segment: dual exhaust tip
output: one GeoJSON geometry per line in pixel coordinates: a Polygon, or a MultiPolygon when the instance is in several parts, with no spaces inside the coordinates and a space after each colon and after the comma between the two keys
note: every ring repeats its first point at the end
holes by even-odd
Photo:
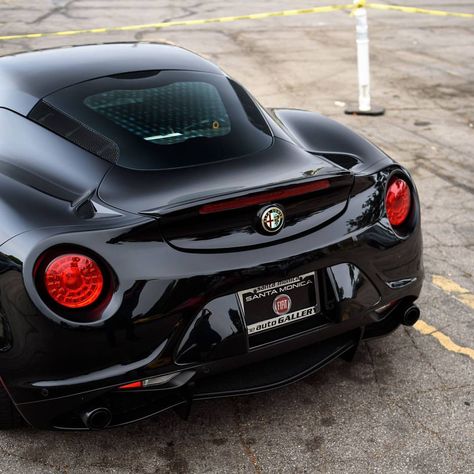
{"type": "Polygon", "coordinates": [[[420,315],[420,311],[418,307],[416,305],[412,304],[406,308],[401,317],[401,323],[406,326],[413,326],[419,319],[420,315]]]}
{"type": "Polygon", "coordinates": [[[91,430],[99,430],[107,428],[110,424],[112,419],[112,415],[109,409],[104,407],[100,407],[85,411],[81,414],[81,418],[85,426],[91,430]]]}

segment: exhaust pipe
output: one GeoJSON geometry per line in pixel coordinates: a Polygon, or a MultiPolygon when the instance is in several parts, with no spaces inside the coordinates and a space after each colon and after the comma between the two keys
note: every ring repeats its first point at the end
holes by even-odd
{"type": "Polygon", "coordinates": [[[81,418],[86,427],[92,430],[100,430],[108,427],[111,421],[112,417],[110,410],[104,407],[101,407],[86,411],[81,414],[81,418]]]}
{"type": "Polygon", "coordinates": [[[402,316],[402,324],[406,326],[413,326],[418,320],[420,316],[420,312],[419,308],[415,305],[410,305],[405,311],[402,316]]]}

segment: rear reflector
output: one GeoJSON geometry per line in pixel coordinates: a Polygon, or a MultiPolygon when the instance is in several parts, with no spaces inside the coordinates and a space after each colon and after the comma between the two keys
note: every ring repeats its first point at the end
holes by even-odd
{"type": "Polygon", "coordinates": [[[142,388],[143,386],[143,385],[142,381],[137,381],[135,382],[134,382],[120,386],[119,389],[129,389],[142,388]]]}
{"type": "Polygon", "coordinates": [[[123,390],[131,389],[144,388],[164,384],[170,381],[178,375],[179,375],[179,372],[172,373],[147,379],[141,381],[137,381],[117,387],[120,389],[125,389],[123,390]]]}
{"type": "Polygon", "coordinates": [[[396,304],[398,300],[394,300],[376,309],[375,310],[376,313],[381,314],[385,312],[396,304]]]}
{"type": "Polygon", "coordinates": [[[198,210],[201,215],[216,213],[243,208],[277,201],[326,189],[330,187],[330,182],[326,179],[272,191],[252,195],[218,202],[205,205],[198,210]]]}

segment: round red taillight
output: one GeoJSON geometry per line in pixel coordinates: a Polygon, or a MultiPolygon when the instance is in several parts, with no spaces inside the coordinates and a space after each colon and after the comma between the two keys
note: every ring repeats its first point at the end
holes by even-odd
{"type": "Polygon", "coordinates": [[[44,282],[46,290],[49,295],[54,301],[62,306],[75,309],[89,306],[98,300],[102,293],[104,285],[104,277],[98,265],[92,258],[79,254],[65,254],[55,258],[47,265],[44,275],[44,282]]]}
{"type": "Polygon", "coordinates": [[[395,227],[399,226],[405,222],[411,210],[411,191],[406,181],[400,178],[396,177],[391,179],[388,185],[385,201],[385,204],[387,216],[391,225],[395,227]]]}

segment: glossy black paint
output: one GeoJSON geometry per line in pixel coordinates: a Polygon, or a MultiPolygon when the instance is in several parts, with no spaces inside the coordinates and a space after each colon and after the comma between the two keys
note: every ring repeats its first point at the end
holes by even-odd
{"type": "Polygon", "coordinates": [[[25,118],[39,99],[56,89],[101,75],[155,68],[202,70],[222,74],[216,67],[189,52],[163,45],[124,44],[67,48],[0,59],[0,76],[7,84],[0,97],[0,376],[17,407],[30,424],[44,428],[85,429],[80,413],[103,405],[112,410],[112,427],[144,418],[171,407],[186,406],[194,399],[254,392],[273,388],[305,376],[335,358],[353,351],[362,337],[379,337],[398,327],[404,309],[418,297],[423,279],[421,229],[418,196],[409,174],[375,146],[348,129],[320,115],[302,111],[262,110],[275,138],[272,147],[254,157],[243,157],[198,167],[152,172],[127,171],[91,154],[25,118]],[[70,321],[63,312],[50,308],[40,294],[34,278],[35,264],[44,252],[61,245],[99,255],[117,278],[112,297],[92,323],[70,321]],[[249,338],[235,292],[316,270],[323,312],[314,318],[249,338]],[[199,209],[203,204],[324,178],[339,185],[303,199],[282,203],[294,217],[279,235],[271,236],[258,234],[250,219],[261,207],[200,221],[199,209]],[[385,186],[391,174],[402,174],[411,185],[415,202],[407,225],[396,233],[391,227],[384,211],[385,186]],[[180,375],[153,389],[118,391],[118,385],[175,372],[180,375]],[[246,377],[238,368],[253,363],[255,378],[246,377]],[[379,314],[374,309],[396,300],[390,311],[379,314]],[[268,369],[275,362],[279,370],[268,369]],[[272,372],[272,377],[256,376],[272,372]]]}

